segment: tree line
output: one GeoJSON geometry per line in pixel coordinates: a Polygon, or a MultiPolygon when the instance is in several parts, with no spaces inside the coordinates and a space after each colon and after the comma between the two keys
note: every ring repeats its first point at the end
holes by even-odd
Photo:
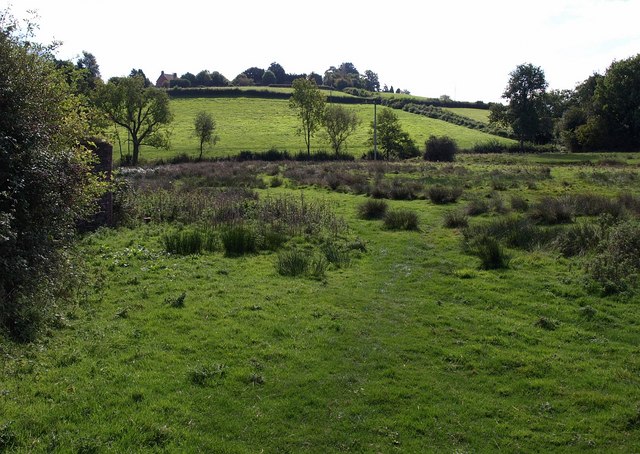
{"type": "Polygon", "coordinates": [[[266,69],[254,66],[246,69],[230,80],[217,71],[203,70],[195,74],[188,72],[167,82],[164,88],[178,87],[182,88],[197,87],[221,87],[234,86],[238,87],[255,86],[292,85],[294,80],[301,78],[307,78],[314,81],[318,86],[323,86],[342,91],[346,89],[364,90],[370,92],[393,92],[409,94],[408,90],[395,89],[386,85],[381,86],[378,74],[370,69],[360,73],[352,62],[344,62],[337,66],[331,66],[322,75],[315,72],[298,74],[294,73],[288,73],[278,62],[272,62],[266,69]]]}
{"type": "Polygon", "coordinates": [[[508,84],[502,96],[508,104],[493,104],[491,108],[490,121],[495,124],[511,128],[523,147],[525,142],[539,144],[556,143],[574,152],[589,151],[640,150],[640,54],[626,59],[612,62],[603,75],[595,72],[572,90],[547,90],[548,86],[543,69],[530,63],[520,65],[510,73],[508,84]]]}

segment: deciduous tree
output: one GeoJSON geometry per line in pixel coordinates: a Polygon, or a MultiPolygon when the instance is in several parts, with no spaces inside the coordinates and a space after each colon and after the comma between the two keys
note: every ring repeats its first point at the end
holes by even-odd
{"type": "Polygon", "coordinates": [[[333,148],[334,151],[338,156],[350,135],[355,131],[359,123],[359,119],[356,113],[352,110],[350,110],[339,104],[330,104],[325,109],[322,123],[333,148]]]}
{"type": "Polygon", "coordinates": [[[308,155],[310,155],[311,140],[315,133],[321,125],[324,110],[326,102],[325,96],[321,92],[314,82],[304,78],[299,78],[293,81],[293,93],[289,101],[289,107],[296,111],[301,124],[299,131],[304,137],[308,155]]]}
{"type": "Polygon", "coordinates": [[[169,107],[169,99],[166,91],[152,87],[145,88],[143,77],[112,78],[96,92],[95,105],[106,114],[109,120],[128,131],[130,135],[133,148],[131,159],[131,165],[137,165],[139,158],[140,146],[145,145],[156,147],[167,147],[169,135],[166,126],[172,121],[173,117],[169,107]]]}
{"type": "Polygon", "coordinates": [[[215,145],[219,141],[219,136],[215,134],[217,127],[217,123],[211,114],[205,111],[200,111],[196,116],[194,120],[194,135],[198,138],[200,150],[199,159],[202,159],[203,152],[203,148],[205,144],[215,145]]]}

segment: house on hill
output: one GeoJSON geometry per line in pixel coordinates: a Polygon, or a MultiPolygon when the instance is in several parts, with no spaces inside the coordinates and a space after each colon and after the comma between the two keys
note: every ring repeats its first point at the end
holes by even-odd
{"type": "Polygon", "coordinates": [[[169,88],[170,84],[170,81],[178,79],[177,74],[177,73],[170,74],[166,74],[163,70],[160,76],[157,80],[155,86],[161,88],[169,88]]]}

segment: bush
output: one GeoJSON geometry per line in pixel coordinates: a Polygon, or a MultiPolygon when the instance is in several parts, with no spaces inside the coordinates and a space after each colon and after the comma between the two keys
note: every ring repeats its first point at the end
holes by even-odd
{"type": "Polygon", "coordinates": [[[188,230],[182,230],[180,231],[174,231],[163,235],[163,241],[165,249],[169,253],[182,255],[199,254],[202,250],[211,251],[217,250],[217,238],[214,232],[210,231],[188,230]]]}
{"type": "Polygon", "coordinates": [[[385,228],[391,230],[419,230],[419,221],[417,213],[409,210],[398,209],[387,211],[383,219],[385,228]]]}
{"type": "Polygon", "coordinates": [[[605,294],[610,294],[622,292],[634,289],[638,283],[640,271],[640,224],[636,221],[628,221],[611,227],[607,238],[601,243],[599,252],[587,266],[587,270],[593,279],[598,283],[605,294]]]}
{"type": "Polygon", "coordinates": [[[382,200],[371,199],[361,203],[358,207],[358,218],[366,220],[382,219],[385,215],[388,209],[388,205],[386,201],[382,200]]]}
{"type": "Polygon", "coordinates": [[[26,31],[6,13],[0,16],[0,77],[2,114],[0,120],[0,330],[5,330],[16,340],[31,341],[37,331],[37,321],[47,319],[40,316],[64,296],[56,291],[68,277],[61,271],[70,258],[67,247],[72,240],[76,221],[91,214],[101,188],[90,172],[90,153],[74,145],[84,139],[83,135],[88,129],[85,112],[81,99],[73,93],[65,77],[75,78],[76,74],[66,75],[57,70],[51,51],[33,41],[34,24],[27,24],[26,31]]]}
{"type": "Polygon", "coordinates": [[[428,193],[429,198],[433,203],[438,204],[442,204],[455,203],[462,194],[463,192],[462,188],[458,187],[448,187],[436,185],[429,188],[428,193]]]}
{"type": "Polygon", "coordinates": [[[424,159],[433,162],[453,162],[458,149],[456,142],[448,136],[438,137],[431,135],[425,144],[425,148],[424,159]]]}

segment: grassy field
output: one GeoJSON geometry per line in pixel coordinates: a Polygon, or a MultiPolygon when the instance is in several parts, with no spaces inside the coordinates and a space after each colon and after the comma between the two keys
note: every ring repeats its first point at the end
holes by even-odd
{"type": "MultiPolygon", "coordinates": [[[[172,128],[171,150],[159,150],[143,146],[141,153],[142,160],[156,160],[184,153],[194,157],[198,155],[198,141],[192,134],[194,116],[202,109],[212,114],[216,120],[220,142],[214,147],[206,151],[207,157],[223,157],[237,154],[243,150],[264,151],[274,148],[295,153],[301,150],[306,150],[303,137],[297,134],[298,121],[286,100],[246,98],[198,98],[194,99],[175,99],[170,102],[175,116],[172,128]]],[[[510,142],[508,140],[431,118],[396,110],[402,124],[421,149],[429,135],[447,135],[453,137],[461,148],[470,148],[475,144],[489,141],[494,139],[503,142],[510,142]]],[[[366,143],[369,137],[370,124],[373,120],[373,105],[349,105],[348,108],[354,109],[361,120],[360,126],[347,143],[347,151],[358,158],[371,149],[366,143]]],[[[312,142],[313,150],[331,150],[327,141],[319,134],[312,142]]],[[[114,142],[114,157],[118,160],[120,156],[120,144],[114,142]]],[[[125,155],[128,149],[123,136],[122,148],[125,155]]]]}
{"type": "MultiPolygon", "coordinates": [[[[550,204],[544,199],[595,194],[613,198],[626,193],[630,218],[637,218],[640,205],[638,155],[591,155],[562,161],[559,156],[462,156],[455,165],[421,163],[212,163],[188,164],[129,174],[130,183],[138,189],[128,226],[85,235],[78,248],[87,271],[87,283],[72,305],[54,308],[56,324],[35,343],[23,346],[0,341],[0,451],[33,452],[635,452],[640,444],[640,321],[637,290],[604,296],[595,289],[586,267],[596,252],[567,257],[550,244],[526,248],[505,245],[510,260],[502,269],[482,269],[480,258],[462,248],[466,230],[444,226],[453,212],[471,213],[471,206],[486,208],[465,216],[471,227],[491,225],[516,217],[527,218],[550,204]],[[264,225],[268,213],[289,232],[283,245],[246,254],[226,254],[219,244],[210,251],[184,255],[166,252],[168,234],[210,228],[224,237],[224,225],[264,225]],[[390,210],[407,210],[417,216],[417,230],[394,230],[383,220],[363,220],[362,204],[375,200],[366,193],[378,195],[390,210]],[[300,277],[280,274],[283,251],[297,251],[326,265],[300,277]],[[435,204],[431,189],[437,185],[462,189],[455,202],[435,204]]],[[[541,228],[552,229],[605,221],[575,212],[568,224],[541,228]]]]}
{"type": "Polygon", "coordinates": [[[467,108],[444,108],[444,109],[465,117],[467,117],[477,121],[489,124],[489,110],[485,109],[467,108]]]}

